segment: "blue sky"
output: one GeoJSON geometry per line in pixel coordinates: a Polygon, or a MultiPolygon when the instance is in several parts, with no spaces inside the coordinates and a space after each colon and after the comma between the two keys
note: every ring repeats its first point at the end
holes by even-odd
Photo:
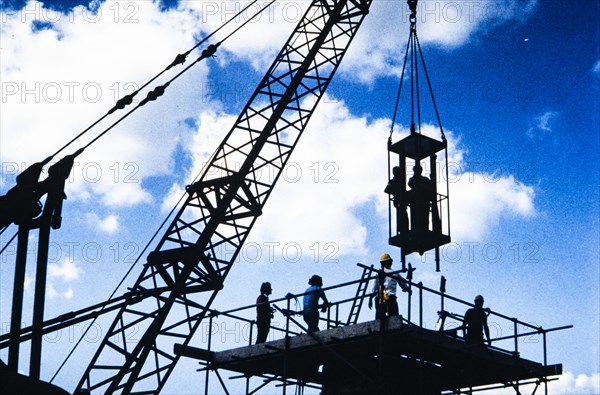
{"type": "MultiPolygon", "coordinates": [[[[450,158],[454,170],[450,188],[453,244],[442,250],[442,270],[450,294],[469,300],[480,292],[493,310],[547,327],[574,324],[574,329],[549,335],[550,363],[563,363],[566,374],[552,387],[555,394],[600,393],[599,307],[600,183],[599,142],[600,52],[599,1],[576,6],[565,1],[422,2],[418,28],[441,117],[451,145],[450,158]]],[[[83,154],[67,186],[63,228],[53,232],[46,318],[105,300],[152,235],[185,186],[217,146],[296,23],[294,12],[308,3],[283,2],[269,14],[226,43],[216,57],[187,73],[162,99],[143,108],[83,154]]],[[[387,213],[383,188],[387,180],[385,149],[408,29],[405,3],[377,0],[293,155],[289,174],[280,181],[250,237],[250,246],[259,246],[260,260],[246,247],[215,304],[220,309],[252,303],[262,281],[271,280],[275,297],[302,292],[310,275],[319,273],[328,285],[359,277],[355,262],[375,263],[381,252],[400,253],[387,245],[387,213]],[[301,259],[291,259],[289,247],[300,246],[301,259]]],[[[116,98],[134,89],[166,66],[174,56],[192,46],[196,38],[217,28],[236,7],[234,3],[186,2],[97,2],[87,8],[75,2],[5,2],[2,7],[0,153],[2,194],[13,186],[18,169],[46,157],[110,108],[116,98]]],[[[10,247],[0,259],[2,332],[7,330],[10,316],[14,251],[10,247]]],[[[73,344],[66,332],[57,342],[46,342],[42,377],[49,379],[73,344]]],[[[417,280],[435,289],[440,281],[430,258],[411,257],[417,280]]],[[[186,363],[170,382],[172,391],[191,392],[184,379],[197,365],[186,363]]],[[[72,389],[78,378],[76,368],[57,377],[56,383],[72,389]]],[[[76,358],[89,361],[96,343],[88,342],[76,358]]],[[[34,271],[28,270],[26,302],[32,300],[34,271]]],[[[398,122],[404,131],[408,124],[405,97],[398,122]]],[[[11,228],[1,236],[3,247],[15,230],[11,228]]],[[[431,110],[423,116],[426,123],[435,121],[431,110]]],[[[124,288],[135,281],[135,274],[126,280],[124,288]]]]}

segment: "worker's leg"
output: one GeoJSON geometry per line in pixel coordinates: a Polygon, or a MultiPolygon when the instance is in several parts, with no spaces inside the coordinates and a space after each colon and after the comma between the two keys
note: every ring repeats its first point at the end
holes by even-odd
{"type": "Polygon", "coordinates": [[[399,315],[399,311],[396,296],[391,295],[386,303],[387,304],[388,316],[395,316],[399,315]]]}
{"type": "Polygon", "coordinates": [[[317,310],[314,311],[304,312],[304,321],[306,322],[307,326],[307,331],[310,332],[314,332],[319,331],[318,324],[319,318],[319,314],[317,310]]]}
{"type": "Polygon", "coordinates": [[[263,343],[266,341],[270,327],[270,321],[268,320],[260,320],[258,321],[257,322],[257,337],[256,344],[263,343]]]}

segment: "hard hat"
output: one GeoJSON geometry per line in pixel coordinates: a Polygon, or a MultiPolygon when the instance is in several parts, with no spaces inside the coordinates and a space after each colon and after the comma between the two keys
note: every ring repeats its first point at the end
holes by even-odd
{"type": "Polygon", "coordinates": [[[484,299],[482,295],[477,295],[474,300],[476,302],[480,301],[482,304],[484,301],[484,299]]]}
{"type": "Polygon", "coordinates": [[[390,255],[386,253],[385,253],[381,255],[380,262],[391,261],[392,259],[390,255]]]}

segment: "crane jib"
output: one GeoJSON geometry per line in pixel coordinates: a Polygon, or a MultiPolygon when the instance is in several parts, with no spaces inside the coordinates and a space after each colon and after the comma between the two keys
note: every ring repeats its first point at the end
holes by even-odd
{"type": "Polygon", "coordinates": [[[233,127],[219,146],[198,183],[188,186],[188,197],[152,254],[132,289],[140,293],[164,289],[159,295],[155,291],[136,305],[121,308],[76,389],[76,393],[103,392],[134,393],[152,387],[155,394],[161,391],[180,356],[173,347],[177,342],[186,347],[222,286],[231,267],[278,179],[320,99],[324,94],[341,60],[369,9],[372,0],[314,0],[244,108],[233,127]],[[129,335],[135,330],[139,332],[135,338],[129,335]],[[265,178],[265,170],[272,176],[265,178]]]}

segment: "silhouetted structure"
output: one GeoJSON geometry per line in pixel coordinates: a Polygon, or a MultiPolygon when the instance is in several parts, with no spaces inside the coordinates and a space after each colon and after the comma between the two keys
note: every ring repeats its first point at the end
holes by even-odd
{"type": "Polygon", "coordinates": [[[417,34],[417,0],[408,0],[410,11],[410,32],[394,112],[388,143],[388,164],[393,175],[384,191],[391,195],[389,211],[389,244],[401,248],[402,270],[406,272],[406,256],[415,252],[422,253],[435,249],[436,271],[440,271],[439,247],[450,242],[449,199],[447,144],[424,59],[417,34]],[[421,101],[419,91],[419,74],[424,73],[439,127],[441,142],[422,134],[421,119],[421,101]],[[410,134],[393,144],[392,136],[399,106],[407,63],[409,58],[411,103],[410,108],[410,134]],[[446,176],[446,183],[439,182],[437,171],[438,167],[437,157],[440,152],[445,158],[444,169],[446,176]],[[412,165],[413,173],[408,182],[408,191],[407,186],[408,169],[412,165]],[[429,178],[423,174],[423,166],[429,166],[429,178]],[[440,191],[438,184],[446,186],[440,191]],[[407,210],[410,210],[410,222],[408,218],[407,210]]]}
{"type": "Polygon", "coordinates": [[[269,303],[269,296],[272,292],[271,284],[268,281],[262,284],[260,289],[261,295],[258,296],[256,303],[257,304],[256,309],[257,315],[256,319],[257,327],[257,338],[256,343],[264,343],[267,339],[273,315],[273,311],[269,303]]]}
{"type": "MultiPolygon", "coordinates": [[[[242,375],[231,377],[246,379],[246,394],[252,394],[271,383],[280,387],[284,395],[291,386],[297,386],[296,393],[302,393],[303,388],[320,389],[324,395],[408,394],[439,395],[471,393],[486,389],[513,387],[517,394],[523,394],[525,389],[533,387],[533,394],[554,376],[562,374],[562,364],[548,365],[546,357],[546,334],[552,331],[570,328],[571,326],[549,329],[543,329],[495,312],[490,312],[504,327],[506,320],[515,326],[515,334],[494,339],[500,343],[507,340],[514,341],[514,350],[475,345],[456,335],[456,328],[433,330],[425,328],[423,323],[424,293],[428,293],[427,300],[436,295],[443,301],[447,300],[466,305],[471,305],[446,294],[444,289],[437,291],[409,281],[409,286],[418,292],[418,319],[415,323],[401,315],[348,325],[338,316],[344,304],[355,306],[355,297],[329,303],[326,317],[320,319],[327,324],[324,330],[306,333],[298,331],[299,323],[292,314],[286,314],[285,328],[273,327],[275,340],[264,343],[217,351],[177,345],[174,351],[179,355],[198,359],[206,368],[205,394],[212,393],[208,383],[211,372],[215,373],[224,392],[230,392],[218,372],[222,370],[238,372],[242,375]],[[536,343],[543,351],[543,364],[521,357],[518,348],[518,340],[524,336],[531,337],[533,333],[541,336],[541,341],[536,343]],[[528,328],[527,332],[517,333],[517,327],[528,328]]],[[[371,269],[373,276],[327,288],[323,291],[357,285],[360,290],[363,283],[378,279],[377,270],[371,269]]],[[[232,316],[244,312],[244,307],[227,312],[213,312],[209,329],[217,317],[245,320],[240,316],[232,316]]],[[[276,308],[279,302],[285,302],[289,308],[294,295],[271,301],[276,308]]],[[[442,310],[443,315],[461,320],[461,316],[442,310]]]]}

